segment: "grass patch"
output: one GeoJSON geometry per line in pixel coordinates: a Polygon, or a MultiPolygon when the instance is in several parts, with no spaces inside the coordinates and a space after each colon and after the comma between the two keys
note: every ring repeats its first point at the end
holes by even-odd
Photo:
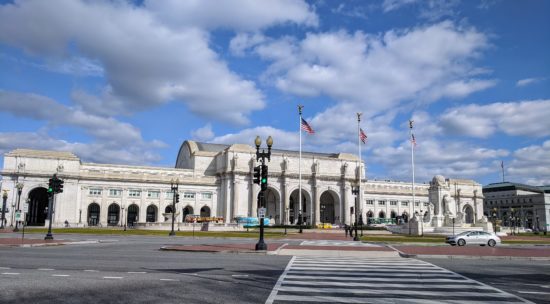
{"type": "MultiPolygon", "coordinates": [[[[169,231],[165,230],[151,230],[129,229],[125,231],[119,228],[118,229],[102,228],[57,228],[51,230],[54,235],[57,233],[62,234],[83,234],[106,235],[134,235],[157,236],[168,236],[169,231]]],[[[259,230],[251,229],[248,231],[232,231],[228,232],[224,231],[195,231],[194,233],[191,231],[176,231],[176,236],[185,236],[206,237],[226,237],[257,238],[259,235],[259,230]]],[[[264,231],[264,238],[280,238],[285,236],[283,232],[272,232],[264,231]]],[[[47,234],[47,229],[43,228],[26,228],[25,233],[47,234]]]]}

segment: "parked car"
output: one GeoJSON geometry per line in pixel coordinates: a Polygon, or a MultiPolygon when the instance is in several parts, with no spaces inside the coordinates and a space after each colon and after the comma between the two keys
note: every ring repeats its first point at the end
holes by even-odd
{"type": "Polygon", "coordinates": [[[487,245],[493,247],[501,243],[501,239],[496,235],[491,233],[480,231],[467,231],[461,233],[457,235],[449,236],[446,237],[446,243],[447,243],[453,246],[457,245],[462,246],[469,244],[477,244],[483,246],[487,245]]]}

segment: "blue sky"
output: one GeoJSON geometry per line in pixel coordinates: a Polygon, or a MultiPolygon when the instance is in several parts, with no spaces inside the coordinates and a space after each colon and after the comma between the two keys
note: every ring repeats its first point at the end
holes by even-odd
{"type": "Polygon", "coordinates": [[[447,1],[393,0],[373,1],[138,1],[9,1],[0,3],[0,153],[19,148],[69,150],[88,162],[166,166],[173,167],[180,144],[187,139],[218,143],[252,143],[256,135],[274,137],[276,148],[298,150],[298,104],[304,105],[304,117],[317,133],[303,136],[303,149],[309,151],[357,153],[357,112],[363,112],[361,124],[369,139],[362,149],[369,179],[411,180],[411,170],[408,119],[415,120],[415,173],[418,181],[427,181],[437,174],[458,178],[472,178],[483,184],[501,181],[501,160],[504,164],[506,180],[537,185],[550,183],[550,1],[447,1]]]}

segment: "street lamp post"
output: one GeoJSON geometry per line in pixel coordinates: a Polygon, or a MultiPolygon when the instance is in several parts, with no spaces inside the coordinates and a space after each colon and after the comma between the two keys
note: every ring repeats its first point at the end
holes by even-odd
{"type": "Polygon", "coordinates": [[[178,191],[179,183],[179,179],[174,180],[171,180],[171,189],[173,194],[172,203],[172,218],[171,231],[169,234],[169,236],[175,236],[174,226],[175,218],[175,214],[176,210],[175,206],[176,200],[176,194],[178,191]]]}
{"type": "Polygon", "coordinates": [[[424,211],[422,210],[420,210],[420,213],[421,217],[420,215],[421,225],[421,236],[423,236],[423,227],[424,215],[424,211]]]}
{"type": "Polygon", "coordinates": [[[495,235],[497,232],[497,208],[493,208],[493,230],[495,231],[495,235]]]}
{"type": "Polygon", "coordinates": [[[128,230],[127,229],[126,226],[127,222],[124,216],[124,213],[125,207],[123,204],[121,208],[122,210],[122,217],[121,221],[123,222],[124,231],[128,230]]]}
{"type": "MultiPolygon", "coordinates": [[[[255,139],[256,152],[256,156],[257,160],[261,162],[262,172],[262,180],[264,177],[264,173],[263,170],[267,170],[267,166],[265,164],[265,157],[270,161],[271,152],[271,148],[273,144],[273,139],[270,135],[267,139],[266,142],[268,148],[268,152],[265,152],[265,150],[259,151],[261,143],[261,139],[258,135],[255,139]]],[[[255,250],[267,250],[267,246],[264,240],[264,218],[260,216],[260,233],[259,240],[255,247],[255,250]]],[[[262,185],[260,192],[258,205],[263,209],[265,205],[265,189],[262,185]]],[[[267,187],[267,180],[264,181],[261,182],[261,185],[265,184],[267,187]]],[[[265,177],[267,179],[267,174],[265,177]]],[[[301,225],[300,228],[301,231],[301,225]]]]}
{"type": "Polygon", "coordinates": [[[6,202],[8,197],[7,190],[4,190],[2,197],[3,201],[2,206],[1,220],[0,229],[4,229],[5,217],[6,202]]]}
{"type": "Polygon", "coordinates": [[[283,223],[284,221],[284,234],[287,235],[287,228],[288,222],[287,224],[287,219],[289,215],[289,209],[287,206],[285,209],[285,217],[283,223]]]}
{"type": "Polygon", "coordinates": [[[515,225],[514,210],[515,212],[514,208],[511,208],[510,211],[510,225],[511,235],[514,235],[514,223],[515,225]]]}
{"type": "MultiPolygon", "coordinates": [[[[21,195],[24,184],[22,183],[17,183],[16,187],[18,192],[17,208],[16,211],[19,212],[20,206],[21,195]]],[[[17,232],[19,231],[18,226],[19,221],[17,220],[16,219],[16,224],[14,230],[13,228],[13,232],[17,232]]]]}

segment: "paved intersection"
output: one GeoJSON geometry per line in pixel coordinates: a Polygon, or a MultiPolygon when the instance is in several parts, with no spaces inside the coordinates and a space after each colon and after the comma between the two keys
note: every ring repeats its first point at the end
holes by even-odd
{"type": "Polygon", "coordinates": [[[414,259],[390,258],[373,258],[325,257],[298,256],[292,258],[267,300],[265,304],[290,303],[441,303],[531,303],[531,302],[426,262],[414,259]]]}

